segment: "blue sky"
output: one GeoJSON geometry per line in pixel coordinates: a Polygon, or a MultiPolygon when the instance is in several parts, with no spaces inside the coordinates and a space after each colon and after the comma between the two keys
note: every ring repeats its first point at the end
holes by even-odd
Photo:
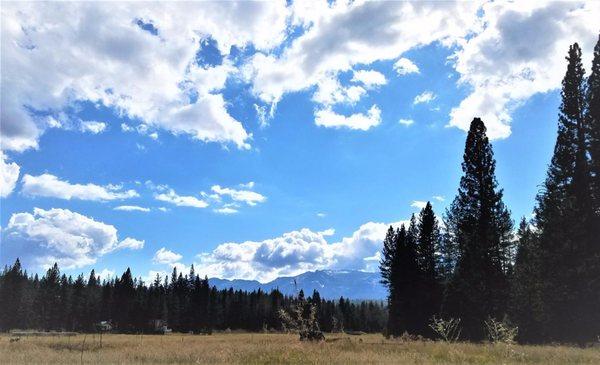
{"type": "Polygon", "coordinates": [[[592,27],[600,8],[594,3],[540,3],[521,6],[505,3],[338,3],[226,3],[156,4],[145,8],[121,4],[10,4],[2,8],[2,190],[0,221],[2,229],[1,264],[9,264],[19,255],[29,270],[39,271],[55,260],[69,273],[88,272],[92,267],[109,275],[122,272],[128,265],[144,278],[194,264],[198,272],[211,276],[265,280],[319,268],[375,270],[385,227],[408,219],[421,203],[430,200],[439,215],[452,200],[458,185],[466,129],[474,116],[481,116],[488,126],[497,161],[497,176],[515,220],[530,215],[554,145],[560,81],[565,67],[564,56],[571,42],[581,43],[587,64],[598,31],[592,27]]]}

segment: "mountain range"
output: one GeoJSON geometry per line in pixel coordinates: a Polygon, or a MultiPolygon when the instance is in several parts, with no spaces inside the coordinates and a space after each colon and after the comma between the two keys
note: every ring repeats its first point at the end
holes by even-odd
{"type": "Polygon", "coordinates": [[[381,277],[379,272],[367,272],[352,270],[319,270],[306,272],[297,276],[281,277],[267,283],[261,283],[255,280],[245,280],[237,279],[231,280],[215,278],[210,278],[209,282],[211,286],[215,286],[219,289],[227,289],[232,288],[236,290],[251,291],[260,289],[267,292],[277,289],[286,295],[296,295],[298,291],[302,289],[306,296],[312,295],[313,290],[317,290],[322,298],[331,299],[338,299],[342,297],[356,300],[360,299],[383,300],[387,297],[387,289],[380,283],[381,277]]]}

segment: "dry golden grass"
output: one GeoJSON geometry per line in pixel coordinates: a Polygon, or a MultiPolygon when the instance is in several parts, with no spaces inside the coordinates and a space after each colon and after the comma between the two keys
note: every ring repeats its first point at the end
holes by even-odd
{"type": "Polygon", "coordinates": [[[360,364],[377,363],[400,364],[584,364],[600,364],[600,348],[583,349],[559,346],[515,346],[464,343],[448,344],[437,342],[404,342],[384,339],[381,335],[350,336],[346,335],[326,335],[327,341],[322,343],[300,343],[295,335],[230,333],[200,336],[172,334],[164,336],[134,335],[104,335],[101,348],[98,336],[87,335],[83,346],[84,334],[73,337],[23,337],[17,342],[10,342],[10,336],[0,334],[0,364],[76,364],[82,362],[88,364],[182,364],[232,363],[255,364],[271,363],[280,364],[360,364]]]}

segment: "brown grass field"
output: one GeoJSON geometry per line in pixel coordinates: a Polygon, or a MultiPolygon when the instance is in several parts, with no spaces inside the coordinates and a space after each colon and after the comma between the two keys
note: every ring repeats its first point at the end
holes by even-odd
{"type": "Polygon", "coordinates": [[[389,340],[375,334],[352,336],[341,334],[328,334],[324,343],[301,343],[296,335],[276,334],[220,333],[207,336],[171,334],[165,336],[104,334],[101,347],[98,335],[79,335],[71,337],[21,337],[19,341],[10,342],[11,336],[0,334],[0,364],[200,364],[223,363],[256,364],[365,364],[374,363],[397,364],[600,364],[600,348],[580,348],[561,346],[532,346],[454,343],[389,340]]]}

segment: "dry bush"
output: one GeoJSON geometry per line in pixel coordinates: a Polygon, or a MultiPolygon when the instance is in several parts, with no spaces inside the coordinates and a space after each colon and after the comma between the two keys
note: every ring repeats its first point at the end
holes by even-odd
{"type": "Polygon", "coordinates": [[[289,313],[283,309],[280,309],[279,313],[284,331],[298,333],[301,341],[320,341],[324,340],[324,336],[319,327],[317,316],[317,309],[315,305],[307,302],[301,301],[300,303],[292,307],[292,314],[289,313]],[[309,315],[305,315],[306,312],[309,315]]]}
{"type": "Polygon", "coordinates": [[[491,342],[496,343],[500,343],[513,344],[518,333],[518,327],[510,325],[507,320],[501,321],[496,320],[495,318],[489,317],[484,323],[486,331],[491,342]]]}
{"type": "Polygon", "coordinates": [[[461,318],[453,319],[455,318],[450,318],[446,320],[440,317],[434,315],[431,320],[429,327],[446,342],[454,342],[458,340],[460,336],[461,331],[460,326],[461,318]]]}

